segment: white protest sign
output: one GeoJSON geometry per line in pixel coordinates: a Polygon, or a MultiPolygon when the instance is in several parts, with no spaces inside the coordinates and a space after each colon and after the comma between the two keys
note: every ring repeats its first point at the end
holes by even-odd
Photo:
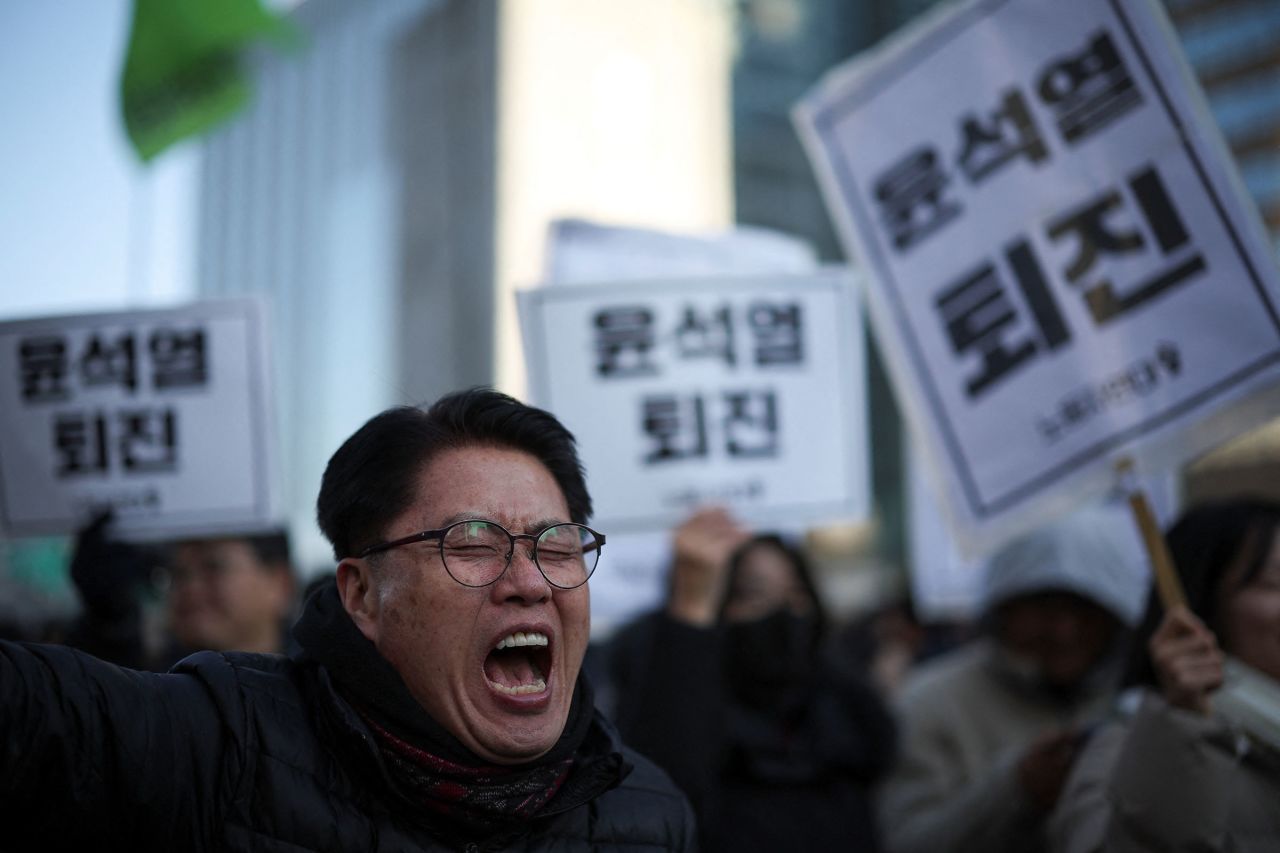
{"type": "Polygon", "coordinates": [[[879,52],[833,72],[796,110],[796,119],[847,247],[867,268],[872,319],[906,412],[943,481],[951,516],[971,545],[1009,535],[1036,515],[1045,516],[1112,482],[1111,467],[1120,456],[1134,456],[1148,469],[1174,465],[1213,446],[1276,410],[1261,394],[1276,382],[1280,348],[1277,271],[1251,204],[1245,198],[1160,8],[1149,0],[986,0],[949,6],[879,52]]]}
{"type": "Polygon", "coordinates": [[[270,457],[269,376],[262,307],[254,300],[197,303],[183,308],[55,317],[0,323],[0,518],[12,536],[74,531],[98,509],[113,507],[122,534],[149,537],[254,530],[272,523],[275,497],[270,457]]]}
{"type": "MultiPolygon", "coordinates": [[[[797,238],[762,228],[739,226],[725,232],[690,234],[606,224],[578,219],[555,220],[549,228],[546,285],[553,286],[621,281],[643,281],[713,275],[730,276],[810,272],[817,268],[817,257],[811,246],[797,238]]],[[[592,636],[604,636],[639,613],[660,605],[665,598],[667,573],[671,563],[671,533],[665,529],[632,533],[615,532],[608,537],[608,570],[592,576],[592,636]]]]}
{"type": "Polygon", "coordinates": [[[576,435],[593,489],[597,523],[606,531],[663,529],[681,520],[700,504],[720,503],[748,522],[772,527],[858,517],[867,511],[861,326],[847,272],[825,272],[806,275],[717,278],[539,288],[518,294],[532,399],[555,414],[576,435]]]}

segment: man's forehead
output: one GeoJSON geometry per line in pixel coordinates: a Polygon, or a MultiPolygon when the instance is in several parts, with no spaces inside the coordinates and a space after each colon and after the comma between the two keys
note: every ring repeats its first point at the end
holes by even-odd
{"type": "Polygon", "coordinates": [[[443,528],[458,522],[470,520],[481,520],[495,522],[515,533],[540,531],[553,525],[570,521],[567,516],[553,515],[539,515],[527,517],[509,509],[504,509],[498,505],[481,505],[463,509],[449,514],[437,520],[428,519],[423,521],[443,528]]]}
{"type": "Polygon", "coordinates": [[[439,453],[424,464],[419,472],[415,498],[407,512],[422,529],[432,529],[469,519],[492,520],[515,532],[540,530],[553,524],[570,521],[567,498],[551,470],[539,459],[527,451],[503,446],[465,445],[439,453]],[[530,472],[536,472],[530,481],[530,472]]]}

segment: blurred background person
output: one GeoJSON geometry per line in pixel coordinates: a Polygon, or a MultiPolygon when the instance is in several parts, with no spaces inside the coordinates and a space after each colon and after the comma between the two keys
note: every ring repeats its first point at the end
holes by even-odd
{"type": "Polygon", "coordinates": [[[1051,824],[1053,849],[1060,851],[1268,851],[1280,848],[1280,736],[1280,707],[1275,700],[1280,687],[1280,505],[1251,499],[1208,504],[1187,511],[1166,535],[1188,604],[1165,611],[1153,593],[1135,641],[1125,681],[1130,688],[1119,703],[1119,713],[1094,735],[1073,771],[1051,824]],[[1227,654],[1254,670],[1264,686],[1253,699],[1270,713],[1272,737],[1233,721],[1217,691],[1223,686],[1227,654]]]}
{"type": "Polygon", "coordinates": [[[897,701],[902,742],[901,756],[881,792],[880,817],[887,848],[898,853],[1037,851],[1045,849],[1042,823],[1055,802],[1089,723],[1104,712],[1119,680],[1127,631],[1138,621],[1148,579],[1130,520],[1118,510],[1089,509],[1021,537],[998,551],[988,565],[983,598],[984,637],[912,671],[897,701]]]}
{"type": "Polygon", "coordinates": [[[282,530],[267,533],[180,541],[171,545],[161,578],[167,586],[166,602],[167,626],[177,644],[188,649],[237,650],[270,653],[282,653],[286,626],[294,608],[294,574],[289,558],[288,538],[282,530]]]}
{"type": "Polygon", "coordinates": [[[891,763],[894,739],[891,718],[872,689],[822,656],[827,616],[803,555],[776,536],[753,536],[721,509],[705,509],[693,515],[675,531],[673,566],[665,608],[640,619],[614,637],[611,663],[618,699],[617,720],[624,737],[666,770],[690,798],[698,818],[702,851],[877,850],[870,788],[891,763]]]}
{"type": "Polygon", "coordinates": [[[70,570],[84,610],[68,634],[68,643],[108,661],[133,668],[163,671],[190,653],[201,650],[283,653],[288,622],[295,608],[295,579],[287,535],[282,529],[247,535],[177,540],[158,546],[141,546],[111,537],[109,514],[96,517],[78,536],[70,570]],[[162,614],[158,631],[150,631],[146,601],[159,595],[162,614]]]}

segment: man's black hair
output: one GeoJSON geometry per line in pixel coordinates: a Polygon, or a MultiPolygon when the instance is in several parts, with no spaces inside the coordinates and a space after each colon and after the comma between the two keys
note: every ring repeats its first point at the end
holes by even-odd
{"type": "Polygon", "coordinates": [[[444,396],[428,408],[402,406],[388,409],[369,420],[334,453],[325,469],[317,502],[318,525],[332,545],[337,561],[354,555],[382,540],[387,526],[415,501],[418,478],[424,467],[441,451],[473,446],[502,447],[530,453],[550,471],[564,495],[573,522],[585,523],[593,510],[572,434],[551,414],[488,388],[473,388],[444,396]]]}
{"type": "MultiPolygon", "coordinates": [[[[1171,556],[1185,592],[1188,608],[1221,640],[1225,626],[1219,623],[1223,599],[1252,582],[1264,567],[1280,525],[1280,504],[1260,499],[1242,498],[1203,504],[1186,511],[1165,534],[1171,556]],[[1244,567],[1233,588],[1228,589],[1224,580],[1237,565],[1244,567]]],[[[1146,646],[1162,620],[1164,609],[1154,588],[1149,596],[1144,619],[1136,632],[1124,681],[1125,686],[1145,685],[1154,686],[1159,683],[1146,646]]]]}

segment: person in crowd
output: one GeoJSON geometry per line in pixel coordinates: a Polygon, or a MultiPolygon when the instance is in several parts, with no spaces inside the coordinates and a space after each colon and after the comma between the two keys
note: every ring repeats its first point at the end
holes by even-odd
{"type": "Polygon", "coordinates": [[[301,649],[293,656],[200,652],[164,675],[123,670],[68,648],[0,643],[0,807],[6,849],[253,850],[689,850],[694,842],[690,805],[662,772],[622,744],[609,723],[594,710],[590,685],[579,673],[589,631],[589,581],[605,538],[586,526],[592,506],[571,434],[550,414],[488,389],[446,395],[428,409],[395,407],[369,420],[336,451],[324,473],[317,505],[318,520],[337,558],[336,581],[311,596],[293,632],[301,649]]]}
{"type": "Polygon", "coordinates": [[[689,796],[698,817],[700,848],[705,853],[792,850],[877,850],[870,789],[891,763],[895,737],[889,714],[872,689],[819,655],[827,621],[823,606],[803,555],[776,536],[752,535],[720,508],[698,511],[676,530],[668,599],[664,608],[623,629],[614,639],[611,662],[618,698],[618,724],[627,740],[663,767],[689,796]]]}
{"type": "Polygon", "coordinates": [[[82,613],[69,632],[66,642],[101,659],[133,668],[163,672],[190,653],[201,650],[283,653],[289,617],[293,614],[295,582],[287,534],[282,528],[251,534],[176,540],[159,547],[132,544],[110,536],[111,513],[101,513],[78,535],[70,573],[82,603],[82,613]],[[141,600],[154,583],[163,597],[164,631],[158,642],[148,638],[141,600]]]}
{"type": "Polygon", "coordinates": [[[1167,539],[1188,603],[1165,611],[1153,594],[1136,639],[1125,682],[1129,687],[1118,704],[1118,713],[1095,733],[1073,772],[1050,824],[1054,850],[1062,851],[1273,851],[1280,848],[1280,629],[1280,504],[1247,499],[1213,503],[1189,510],[1168,532],[1167,539]],[[1249,703],[1270,724],[1258,727],[1232,714],[1228,696],[1221,693],[1228,654],[1251,669],[1259,687],[1249,703]]]}
{"type": "Polygon", "coordinates": [[[166,586],[166,623],[178,646],[190,650],[236,650],[265,653],[282,653],[287,622],[293,608],[295,584],[286,532],[278,530],[254,535],[216,537],[180,541],[170,546],[161,576],[166,586]]]}
{"type": "Polygon", "coordinates": [[[1119,509],[1089,508],[1015,540],[998,551],[988,563],[983,592],[983,637],[925,664],[912,673],[897,700],[903,745],[900,759],[880,792],[880,817],[888,848],[895,853],[1007,853],[1045,850],[1044,825],[1090,723],[1104,712],[1119,680],[1126,632],[1138,621],[1148,582],[1144,559],[1130,521],[1119,509]]]}

